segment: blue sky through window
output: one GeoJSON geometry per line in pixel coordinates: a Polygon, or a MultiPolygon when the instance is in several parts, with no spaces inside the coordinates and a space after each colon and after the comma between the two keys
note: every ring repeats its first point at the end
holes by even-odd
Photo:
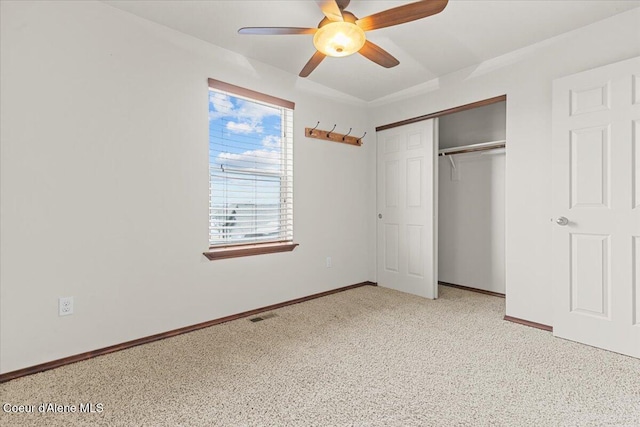
{"type": "Polygon", "coordinates": [[[283,111],[281,107],[276,107],[220,92],[209,90],[209,129],[210,133],[209,150],[210,178],[210,213],[211,243],[227,243],[276,235],[280,232],[281,188],[281,175],[283,171],[282,142],[283,111]]]}
{"type": "Polygon", "coordinates": [[[281,135],[281,108],[273,107],[218,92],[210,91],[209,102],[210,148],[210,156],[214,158],[222,152],[211,144],[215,141],[219,144],[223,144],[225,151],[231,154],[244,154],[252,150],[261,149],[265,152],[279,152],[281,135]]]}

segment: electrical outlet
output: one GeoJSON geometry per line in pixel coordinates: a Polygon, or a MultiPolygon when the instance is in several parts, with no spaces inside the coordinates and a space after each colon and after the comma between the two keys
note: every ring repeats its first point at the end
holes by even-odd
{"type": "Polygon", "coordinates": [[[73,314],[73,297],[60,297],[59,300],[59,316],[64,316],[73,314]]]}
{"type": "Polygon", "coordinates": [[[332,268],[332,258],[330,257],[326,257],[326,268],[332,268]]]}

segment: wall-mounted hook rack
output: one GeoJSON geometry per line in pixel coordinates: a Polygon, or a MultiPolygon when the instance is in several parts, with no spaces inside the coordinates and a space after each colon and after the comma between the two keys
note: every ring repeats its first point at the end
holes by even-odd
{"type": "Polygon", "coordinates": [[[364,135],[360,138],[349,135],[352,129],[350,128],[349,132],[345,134],[334,133],[333,131],[337,127],[334,125],[333,129],[329,131],[318,129],[319,121],[315,128],[305,128],[305,136],[311,138],[319,139],[352,145],[359,146],[363,145],[362,139],[364,135]]]}

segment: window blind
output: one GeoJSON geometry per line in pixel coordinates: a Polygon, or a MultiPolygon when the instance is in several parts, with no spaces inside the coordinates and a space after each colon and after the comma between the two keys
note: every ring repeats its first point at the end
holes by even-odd
{"type": "Polygon", "coordinates": [[[209,123],[210,129],[209,160],[210,208],[209,241],[211,247],[277,242],[292,242],[293,235],[293,104],[286,101],[276,103],[263,101],[266,97],[268,101],[279,100],[244,89],[235,91],[229,84],[212,85],[210,79],[209,106],[209,123]]]}

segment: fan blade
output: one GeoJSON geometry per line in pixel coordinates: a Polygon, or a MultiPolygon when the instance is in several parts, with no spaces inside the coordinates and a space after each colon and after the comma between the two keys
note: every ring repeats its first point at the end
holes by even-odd
{"type": "Polygon", "coordinates": [[[343,21],[342,13],[336,1],[334,0],[316,0],[316,2],[319,6],[324,14],[329,20],[334,21],[343,21]]]}
{"type": "Polygon", "coordinates": [[[322,61],[326,56],[326,55],[318,51],[316,52],[303,68],[299,75],[301,77],[307,77],[322,61]]]}
{"type": "Polygon", "coordinates": [[[286,35],[309,34],[315,34],[318,28],[309,28],[287,27],[243,27],[238,30],[238,34],[255,35],[286,35]]]}
{"type": "Polygon", "coordinates": [[[440,13],[446,6],[449,0],[424,0],[412,3],[374,14],[356,21],[356,24],[365,31],[373,30],[396,25],[416,20],[440,13]]]}
{"type": "Polygon", "coordinates": [[[367,40],[364,45],[359,51],[360,54],[364,56],[368,59],[386,68],[390,68],[398,65],[399,61],[394,57],[383,49],[371,42],[367,40]]]}

